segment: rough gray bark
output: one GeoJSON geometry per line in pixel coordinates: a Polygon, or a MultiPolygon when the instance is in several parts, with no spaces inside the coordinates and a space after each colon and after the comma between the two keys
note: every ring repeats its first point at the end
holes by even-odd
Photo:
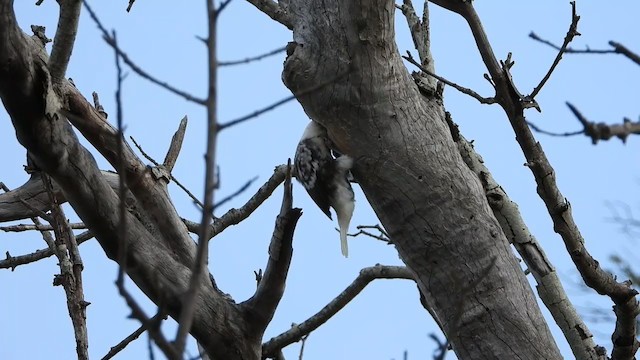
{"type": "MultiPolygon", "coordinates": [[[[0,96],[15,128],[18,140],[26,148],[38,171],[46,172],[55,182],[64,197],[95,236],[109,258],[119,262],[121,248],[119,198],[87,149],[80,144],[69,120],[115,168],[123,161],[127,188],[135,199],[135,204],[127,204],[125,236],[127,274],[146,295],[173,318],[178,318],[183,309],[183,297],[189,285],[196,247],[185,225],[178,215],[167,193],[165,177],[154,175],[163,171],[162,167],[149,169],[126,145],[120,160],[117,144],[117,133],[71,84],[62,79],[53,84],[46,53],[41,42],[24,34],[17,24],[12,0],[0,0],[0,96]]],[[[281,211],[274,230],[269,261],[265,273],[269,274],[257,293],[246,301],[238,304],[216,288],[209,274],[200,277],[198,294],[194,306],[194,320],[190,331],[213,359],[257,359],[261,357],[262,335],[282,295],[291,254],[291,240],[301,210],[291,208],[291,189],[288,181],[281,211]]],[[[22,207],[16,206],[2,213],[2,220],[18,218],[31,213],[22,207]]],[[[17,199],[15,195],[25,193],[21,191],[0,196],[0,201],[37,202],[39,189],[35,189],[33,198],[17,199]]],[[[41,184],[34,178],[28,186],[41,184]]],[[[213,230],[226,224],[213,223],[213,230]]],[[[48,209],[47,205],[37,204],[40,210],[48,209]]]]}
{"type": "Polygon", "coordinates": [[[326,126],[339,151],[356,158],[354,174],[378,216],[394,241],[402,259],[416,275],[420,289],[435,312],[459,358],[468,359],[500,358],[547,359],[560,358],[560,354],[536,303],[531,289],[513,254],[505,237],[490,209],[478,179],[463,162],[446,125],[442,103],[438,98],[426,98],[420,94],[403,64],[394,41],[394,2],[385,0],[365,2],[304,0],[290,3],[289,10],[296,48],[285,63],[283,78],[287,86],[294,92],[310,117],[326,126]],[[305,89],[317,87],[328,79],[344,73],[344,77],[309,94],[305,89]]]}

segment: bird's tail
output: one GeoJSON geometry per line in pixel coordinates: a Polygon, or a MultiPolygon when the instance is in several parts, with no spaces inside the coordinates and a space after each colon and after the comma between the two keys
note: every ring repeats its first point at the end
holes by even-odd
{"type": "Polygon", "coordinates": [[[354,202],[350,202],[343,205],[343,211],[337,212],[338,216],[338,223],[340,232],[341,250],[343,256],[348,257],[348,251],[347,234],[354,207],[354,202]]]}

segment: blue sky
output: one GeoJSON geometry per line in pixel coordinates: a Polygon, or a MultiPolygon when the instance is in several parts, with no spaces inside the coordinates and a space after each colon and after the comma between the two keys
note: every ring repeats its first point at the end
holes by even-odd
{"type": "MultiPolygon", "coordinates": [[[[609,254],[628,254],[638,243],[620,232],[619,226],[609,220],[612,215],[607,203],[625,204],[638,211],[638,140],[631,137],[625,146],[618,139],[592,146],[586,137],[559,138],[537,135],[556,171],[560,188],[573,206],[574,215],[593,255],[606,265],[609,254]]],[[[427,335],[438,329],[419,304],[416,285],[404,280],[378,280],[367,287],[353,302],[309,337],[305,349],[305,359],[400,359],[406,349],[410,359],[430,358],[434,345],[427,335]]],[[[299,185],[294,190],[294,204],[304,210],[294,241],[294,256],[284,298],[266,334],[265,340],[308,318],[351,283],[361,268],[377,264],[400,264],[395,248],[371,239],[357,238],[350,241],[350,258],[341,257],[336,227],[318,210],[299,185]]],[[[128,2],[94,2],[93,6],[107,28],[115,28],[122,49],[144,69],[175,86],[202,97],[206,96],[206,57],[204,45],[194,37],[206,34],[204,3],[179,5],[169,1],[136,1],[131,14],[124,11],[128,2]]],[[[594,306],[606,311],[612,306],[606,299],[585,291],[540,199],[505,115],[498,106],[482,105],[448,87],[445,91],[445,104],[467,139],[472,140],[496,179],[519,205],[526,222],[555,265],[579,311],[594,306]]],[[[0,272],[3,295],[0,304],[0,317],[5,325],[0,330],[0,359],[74,359],[75,345],[62,288],[50,286],[58,265],[53,257],[34,264],[0,272]]],[[[581,129],[579,124],[563,103],[570,101],[593,121],[620,122],[625,116],[635,120],[639,115],[637,85],[640,81],[640,69],[620,55],[567,55],[538,97],[543,112],[528,111],[528,118],[544,129],[561,132],[581,129]]],[[[162,159],[180,119],[186,114],[190,121],[183,150],[173,174],[198,196],[203,189],[205,126],[204,109],[164,91],[130,72],[123,87],[124,115],[127,135],[133,136],[151,156],[162,159]]],[[[515,82],[523,93],[529,93],[549,68],[556,51],[527,38],[530,31],[560,44],[569,26],[571,10],[568,2],[546,0],[533,3],[524,1],[500,2],[476,1],[477,8],[497,55],[504,60],[508,52],[513,52],[515,82]]],[[[217,159],[221,169],[221,188],[216,195],[220,199],[254,176],[260,177],[249,190],[226,207],[239,207],[271,174],[274,167],[292,157],[300,135],[308,120],[298,103],[293,102],[220,134],[217,159]]],[[[253,271],[265,267],[268,243],[281,200],[280,189],[252,217],[215,238],[210,245],[210,268],[222,290],[241,301],[252,295],[255,288],[253,271]]],[[[129,313],[114,284],[116,269],[94,240],[81,246],[86,300],[92,303],[87,310],[91,358],[98,358],[140,325],[127,317],[129,313]]],[[[454,14],[431,5],[432,49],[438,74],[489,97],[494,93],[482,74],[486,72],[466,24],[454,14]]],[[[248,66],[221,68],[219,78],[219,120],[225,122],[290,95],[280,80],[284,53],[248,66]]],[[[243,1],[233,1],[222,15],[219,29],[219,60],[241,59],[281,47],[291,40],[291,32],[243,1]]],[[[67,75],[88,98],[96,90],[107,112],[115,117],[114,94],[115,84],[114,55],[84,11],[78,37],[67,75]]],[[[574,47],[606,48],[611,39],[640,52],[636,31],[628,30],[640,8],[636,1],[605,2],[577,1],[582,36],[575,39],[574,47]]],[[[7,115],[0,109],[0,148],[2,172],[0,180],[13,189],[26,181],[24,150],[18,143],[7,115]]],[[[45,25],[51,38],[57,21],[57,3],[49,0],[39,7],[19,0],[14,4],[20,25],[25,31],[32,24],[45,25]]],[[[45,247],[38,233],[0,234],[0,250],[17,256],[45,247]]],[[[362,193],[357,190],[355,215],[351,225],[378,223],[362,193]]],[[[173,201],[183,216],[198,221],[199,213],[185,194],[172,186],[173,201]]],[[[414,50],[402,14],[395,17],[399,51],[414,50]]],[[[123,360],[147,357],[145,335],[119,355],[123,360]]],[[[609,347],[612,323],[589,323],[598,343],[609,347]]],[[[550,325],[564,356],[572,357],[557,327],[550,325]]],[[[298,343],[285,349],[287,358],[297,358],[298,343]]],[[[174,324],[166,323],[167,337],[174,337],[174,324]]],[[[155,306],[139,296],[150,314],[155,306]]],[[[96,157],[103,168],[110,168],[103,159],[96,157]]]]}

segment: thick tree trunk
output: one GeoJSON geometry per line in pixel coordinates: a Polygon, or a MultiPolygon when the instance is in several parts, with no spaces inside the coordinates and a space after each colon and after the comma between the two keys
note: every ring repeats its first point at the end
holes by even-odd
{"type": "Polygon", "coordinates": [[[523,272],[489,207],[479,180],[467,167],[458,153],[445,120],[445,112],[440,99],[421,95],[404,66],[394,40],[394,2],[387,0],[365,1],[330,0],[322,2],[304,0],[292,1],[289,8],[296,47],[286,61],[283,76],[285,83],[296,95],[310,117],[326,126],[339,151],[356,158],[354,174],[372,206],[393,240],[402,259],[417,274],[418,284],[460,359],[558,359],[560,355],[523,272]]]}

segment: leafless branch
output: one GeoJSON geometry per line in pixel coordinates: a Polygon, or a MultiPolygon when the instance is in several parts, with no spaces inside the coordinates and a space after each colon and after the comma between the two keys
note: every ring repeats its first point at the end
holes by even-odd
{"type": "Polygon", "coordinates": [[[154,317],[149,318],[144,311],[127,290],[124,285],[123,279],[118,278],[116,285],[119,291],[119,293],[125,300],[128,306],[132,310],[131,316],[141,322],[142,326],[146,328],[150,336],[168,359],[173,360],[182,360],[183,358],[180,352],[175,348],[173,344],[166,340],[166,339],[160,330],[160,324],[165,315],[162,307],[159,307],[158,313],[154,317]]]}
{"type": "Polygon", "coordinates": [[[233,193],[227,196],[219,201],[215,204],[214,203],[213,209],[214,211],[221,206],[246,191],[258,178],[259,177],[255,176],[244,184],[237,190],[233,193]]]}
{"type": "Polygon", "coordinates": [[[264,272],[253,296],[243,304],[254,318],[253,326],[262,334],[271,320],[284,293],[285,285],[293,251],[292,243],[296,225],[302,213],[301,209],[291,207],[293,202],[291,176],[291,161],[289,159],[284,182],[284,193],[280,212],[278,216],[269,247],[269,258],[264,272]]]}
{"type": "Polygon", "coordinates": [[[229,121],[221,124],[218,127],[218,131],[221,131],[225,129],[246,121],[257,117],[280,106],[285,104],[295,99],[295,96],[291,95],[270,105],[265,107],[261,109],[256,110],[244,116],[229,121]]]}
{"type": "Polygon", "coordinates": [[[229,226],[237,224],[244,220],[263,203],[284,180],[287,172],[287,165],[281,165],[274,168],[274,173],[266,183],[241,207],[237,209],[233,208],[229,210],[219,218],[214,221],[210,234],[211,238],[225,230],[229,226]]]}
{"type": "Polygon", "coordinates": [[[214,15],[216,18],[219,17],[222,12],[231,2],[233,0],[222,0],[220,4],[217,9],[214,10],[214,15]]]}
{"type": "Polygon", "coordinates": [[[102,360],[107,360],[112,358],[125,348],[128,345],[139,337],[143,333],[146,331],[149,323],[156,323],[161,319],[157,319],[158,315],[154,316],[156,317],[151,318],[149,322],[145,323],[117,344],[110,348],[109,352],[102,357],[102,360]]]}
{"type": "Polygon", "coordinates": [[[182,90],[176,88],[166,82],[161,81],[149,74],[131,60],[127,54],[120,49],[114,39],[104,27],[95,13],[85,0],[84,4],[90,16],[96,24],[102,33],[104,41],[113,48],[127,65],[137,74],[141,77],[189,101],[202,105],[206,105],[206,100],[194,96],[182,90]]]}
{"type": "Polygon", "coordinates": [[[310,334],[307,334],[301,338],[301,345],[299,353],[298,360],[303,360],[304,350],[306,343],[307,340],[310,334]]]}
{"type": "Polygon", "coordinates": [[[527,122],[528,126],[535,131],[539,133],[551,136],[560,137],[567,137],[583,134],[586,132],[583,130],[576,131],[570,132],[558,133],[545,130],[541,128],[532,122],[528,121],[527,122]]]}
{"type": "Polygon", "coordinates": [[[585,128],[580,132],[591,138],[593,144],[595,145],[600,140],[608,140],[613,137],[617,137],[625,143],[629,135],[636,134],[640,134],[640,121],[634,122],[627,118],[625,118],[622,124],[615,124],[611,125],[603,123],[596,123],[588,120],[575,106],[568,102],[566,104],[579,121],[585,128]]]}
{"type": "Polygon", "coordinates": [[[258,55],[253,57],[249,57],[241,60],[226,61],[222,61],[218,62],[218,66],[222,67],[223,66],[230,66],[243,64],[247,64],[252,62],[261,60],[265,58],[273,56],[285,51],[287,46],[284,46],[268,52],[263,54],[258,55]]]}
{"type": "Polygon", "coordinates": [[[384,229],[378,224],[376,225],[358,225],[356,228],[360,231],[350,234],[346,234],[352,237],[356,237],[360,235],[364,235],[384,242],[388,244],[393,244],[393,243],[384,229]],[[374,234],[368,231],[368,229],[373,229],[379,231],[379,235],[374,234]]]}
{"type": "Polygon", "coordinates": [[[54,240],[55,253],[58,257],[60,270],[60,275],[54,279],[54,285],[62,285],[66,294],[68,311],[73,325],[76,344],[76,350],[79,360],[88,360],[88,339],[86,321],[86,307],[90,304],[84,300],[82,276],[83,265],[78,248],[78,244],[61,207],[56,199],[48,176],[43,175],[43,182],[49,195],[52,206],[53,229],[55,234],[55,242],[54,240]]]}
{"type": "MultiPolygon", "coordinates": [[[[50,248],[37,250],[33,253],[17,256],[13,256],[6,252],[6,259],[0,261],[0,269],[10,269],[13,271],[18,266],[27,264],[41,260],[54,255],[54,251],[50,248]]],[[[78,245],[83,243],[88,240],[94,238],[90,231],[86,231],[76,236],[76,241],[78,245]]],[[[51,226],[39,225],[33,225],[39,227],[49,227],[51,226]]]]}
{"type": "Polygon", "coordinates": [[[178,323],[178,328],[174,342],[179,354],[183,353],[192,322],[201,281],[208,273],[207,269],[208,255],[208,246],[210,238],[210,224],[213,217],[214,192],[218,185],[216,174],[216,147],[218,131],[217,108],[217,55],[216,51],[217,45],[217,13],[212,0],[207,0],[207,13],[208,35],[207,39],[208,71],[208,93],[206,101],[207,119],[207,141],[205,157],[205,186],[203,194],[203,208],[195,260],[191,268],[191,277],[188,289],[184,297],[178,323]]]}
{"type": "MultiPolygon", "coordinates": [[[[268,106],[264,108],[255,111],[249,114],[233,120],[218,125],[218,131],[220,131],[251,119],[255,118],[288,102],[294,100],[296,96],[291,95],[268,106]]],[[[334,77],[330,78],[325,81],[318,84],[307,89],[297,92],[297,96],[299,97],[312,93],[326,86],[335,82],[349,73],[352,69],[348,69],[343,72],[338,74],[334,77]]]]}
{"type": "MultiPolygon", "coordinates": [[[[196,204],[201,208],[204,206],[200,200],[185,186],[176,178],[170,173],[168,173],[170,179],[188,195],[194,202],[196,204]]],[[[141,145],[131,136],[130,137],[135,147],[139,150],[143,157],[152,163],[157,167],[161,166],[155,159],[145,152],[141,145]]]]}
{"type": "Polygon", "coordinates": [[[135,0],[129,0],[128,7],[127,5],[126,11],[129,12],[130,12],[132,7],[135,2],[135,0]]]}
{"type": "MultiPolygon", "coordinates": [[[[517,89],[510,76],[509,69],[513,64],[509,58],[504,62],[498,62],[477,13],[471,2],[454,2],[439,0],[433,0],[437,4],[445,4],[447,8],[461,15],[469,25],[483,60],[496,87],[496,98],[508,117],[524,155],[537,183],[539,195],[544,202],[553,221],[555,231],[560,234],[571,257],[586,284],[600,294],[608,295],[617,307],[619,316],[635,319],[636,311],[632,311],[631,303],[638,307],[635,297],[638,293],[627,283],[619,283],[610,273],[606,272],[590,254],[584,245],[584,240],[572,215],[570,204],[560,191],[555,178],[555,173],[543,150],[531,132],[524,115],[524,109],[531,107],[517,89]]],[[[617,327],[613,339],[613,358],[638,347],[638,342],[634,331],[633,335],[627,331],[619,331],[617,327]]],[[[585,349],[591,352],[593,356],[598,357],[595,349],[585,349]]]]}
{"type": "Polygon", "coordinates": [[[316,314],[311,317],[300,324],[293,325],[291,329],[271,339],[263,344],[263,356],[268,357],[273,357],[276,352],[289,345],[300,340],[326,322],[358,295],[369,283],[375,279],[405,279],[414,280],[413,276],[406,267],[375,265],[375,266],[362,269],[358,277],[340,294],[316,314]]]}
{"type": "Polygon", "coordinates": [[[186,131],[188,120],[186,114],[181,121],[177,130],[172,137],[171,143],[163,162],[163,166],[171,173],[175,165],[180,152],[186,131]]]}
{"type": "MultiPolygon", "coordinates": [[[[42,225],[16,224],[18,225],[2,226],[0,227],[0,231],[9,232],[19,232],[35,230],[38,231],[50,231],[54,230],[53,226],[44,224],[42,225]]],[[[72,229],[86,229],[86,225],[83,223],[71,223],[67,225],[72,229]]]]}
{"type": "MultiPolygon", "coordinates": [[[[640,65],[640,56],[623,45],[617,42],[613,41],[609,41],[609,45],[613,47],[613,49],[590,49],[588,46],[584,49],[576,49],[568,47],[563,51],[564,53],[575,54],[620,54],[628,58],[635,63],[640,65]]],[[[536,41],[540,42],[549,46],[559,51],[562,48],[547,40],[542,38],[532,31],[529,35],[529,37],[536,41]]]]}
{"type": "Polygon", "coordinates": [[[407,56],[401,56],[406,60],[417,67],[423,72],[428,75],[433,77],[442,82],[452,87],[461,92],[474,98],[483,104],[493,104],[497,102],[497,101],[494,97],[488,98],[483,97],[474,91],[468,88],[463,87],[446,79],[435,74],[424,67],[414,59],[409,51],[407,51],[407,56]]]}
{"type": "Polygon", "coordinates": [[[246,0],[253,5],[259,10],[274,20],[280,23],[286,27],[290,30],[293,30],[293,26],[289,15],[287,11],[279,3],[272,0],[246,0]]]}
{"type": "Polygon", "coordinates": [[[548,80],[556,67],[559,63],[562,58],[563,53],[564,53],[568,46],[575,36],[579,36],[580,34],[577,30],[577,26],[580,18],[581,17],[577,15],[575,1],[571,2],[572,10],[572,18],[570,26],[563,43],[561,47],[558,51],[557,55],[548,71],[538,85],[534,89],[528,97],[529,99],[533,100],[537,95],[544,85],[548,80]]]}
{"type": "Polygon", "coordinates": [[[58,23],[50,58],[48,64],[51,77],[55,83],[59,83],[64,78],[71,55],[77,33],[77,29],[80,15],[81,5],[81,0],[59,0],[60,9],[58,23]]]}

